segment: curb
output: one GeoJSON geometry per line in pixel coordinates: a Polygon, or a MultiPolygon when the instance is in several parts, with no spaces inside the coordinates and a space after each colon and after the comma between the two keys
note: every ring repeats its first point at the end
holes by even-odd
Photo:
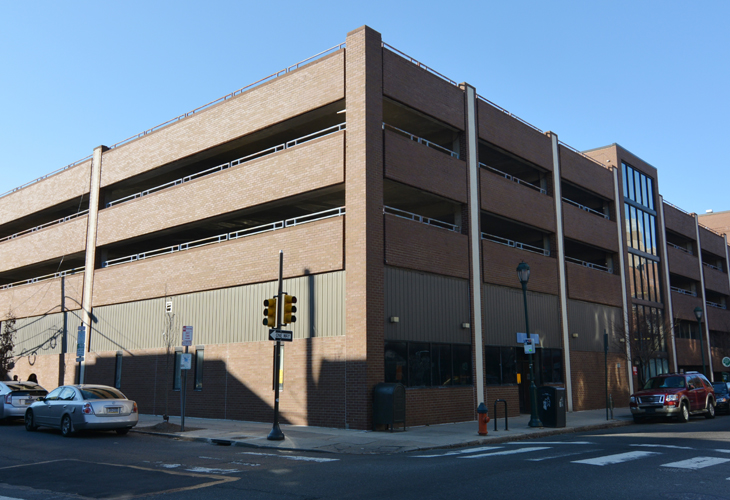
{"type": "MultiPolygon", "coordinates": [[[[448,449],[525,440],[536,439],[552,436],[606,429],[634,425],[634,421],[614,421],[597,424],[573,427],[546,429],[534,432],[503,436],[485,437],[469,441],[445,445],[414,447],[401,450],[384,452],[372,451],[356,454],[383,454],[381,455],[426,451],[440,449],[448,449]]],[[[244,447],[256,449],[263,449],[334,454],[353,454],[313,448],[285,448],[278,446],[270,446],[231,439],[219,438],[186,436],[173,433],[165,433],[132,428],[131,432],[191,442],[199,442],[221,446],[227,446],[244,447]]]]}

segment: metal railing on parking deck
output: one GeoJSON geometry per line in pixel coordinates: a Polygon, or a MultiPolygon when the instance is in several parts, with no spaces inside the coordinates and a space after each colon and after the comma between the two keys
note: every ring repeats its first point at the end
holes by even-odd
{"type": "Polygon", "coordinates": [[[680,246],[669,242],[666,244],[674,248],[690,255],[693,255],[693,252],[685,247],[680,246]]]}
{"type": "Polygon", "coordinates": [[[716,270],[722,272],[722,270],[720,267],[716,266],[713,265],[706,262],[702,262],[703,264],[703,265],[716,270]]]}
{"type": "Polygon", "coordinates": [[[517,184],[524,185],[538,191],[542,194],[547,194],[546,190],[540,187],[506,173],[499,170],[495,168],[480,162],[480,167],[490,170],[507,179],[516,182],[517,184]]]}
{"type": "Polygon", "coordinates": [[[593,214],[596,215],[600,216],[606,219],[609,219],[609,216],[603,213],[590,208],[583,205],[567,198],[563,197],[562,200],[583,210],[593,214]]]}
{"type": "Polygon", "coordinates": [[[0,194],[0,198],[36,183],[46,179],[54,175],[69,169],[86,161],[92,158],[93,154],[88,156],[63,167],[43,176],[26,183],[18,187],[12,189],[2,194],[0,194]]]}
{"type": "Polygon", "coordinates": [[[591,263],[574,258],[566,256],[564,260],[581,265],[585,267],[602,271],[613,274],[613,269],[606,266],[591,263]]]}
{"type": "Polygon", "coordinates": [[[444,222],[439,220],[426,217],[416,214],[388,206],[383,206],[383,213],[410,220],[440,228],[456,232],[460,232],[460,227],[456,225],[444,222]]]}
{"type": "Polygon", "coordinates": [[[83,267],[79,267],[71,269],[24,280],[2,285],[0,285],[0,290],[3,290],[20,286],[25,285],[32,284],[62,277],[75,274],[79,272],[83,272],[85,268],[83,267]]]}
{"type": "Polygon", "coordinates": [[[381,42],[381,46],[395,53],[419,67],[449,83],[454,86],[459,87],[459,85],[453,80],[436,71],[429,67],[388,44],[384,42],[381,42]]]}
{"type": "Polygon", "coordinates": [[[671,291],[685,295],[687,295],[695,297],[697,296],[697,293],[677,287],[671,286],[671,291]]]}
{"type": "Polygon", "coordinates": [[[0,239],[0,243],[6,241],[31,233],[39,231],[42,229],[69,221],[77,218],[87,214],[89,210],[85,210],[71,215],[31,228],[0,239]]]}
{"type": "Polygon", "coordinates": [[[717,303],[709,301],[706,301],[706,304],[711,307],[721,309],[727,309],[727,307],[728,306],[717,303]]]}
{"type": "Polygon", "coordinates": [[[448,154],[453,157],[459,159],[459,154],[449,149],[432,142],[420,137],[398,128],[383,122],[382,124],[382,128],[392,130],[411,139],[411,140],[425,145],[429,147],[437,150],[443,153],[448,154]]]}
{"type": "Polygon", "coordinates": [[[234,167],[246,162],[261,158],[266,156],[304,143],[312,140],[330,135],[346,129],[346,123],[342,123],[292,140],[237,159],[197,173],[157,186],[148,189],[107,203],[106,207],[111,207],[123,203],[172,187],[183,184],[192,180],[225,170],[229,168],[234,167]]]}
{"type": "Polygon", "coordinates": [[[494,235],[486,233],[481,233],[481,238],[496,243],[515,248],[539,254],[546,256],[550,256],[550,251],[544,249],[540,247],[530,245],[494,235]]]}
{"type": "Polygon", "coordinates": [[[345,215],[345,207],[340,207],[332,209],[258,226],[180,244],[109,260],[103,262],[102,267],[104,268],[150,258],[162,255],[174,253],[209,245],[237,239],[262,233],[299,225],[324,219],[345,215]]]}

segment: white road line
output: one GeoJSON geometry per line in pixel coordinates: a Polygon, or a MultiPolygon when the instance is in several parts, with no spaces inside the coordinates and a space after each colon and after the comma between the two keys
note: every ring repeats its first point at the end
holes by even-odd
{"type": "Polygon", "coordinates": [[[711,457],[696,457],[694,458],[672,463],[662,464],[662,467],[669,467],[685,469],[695,470],[728,462],[730,461],[730,459],[711,457]]]}
{"type": "Polygon", "coordinates": [[[463,454],[474,453],[491,450],[501,449],[501,446],[487,446],[483,447],[473,448],[456,451],[439,454],[429,455],[422,455],[414,456],[414,458],[429,458],[438,457],[451,456],[463,454]]]}
{"type": "Polygon", "coordinates": [[[185,470],[192,472],[198,473],[221,474],[226,475],[224,474],[229,474],[243,472],[238,469],[225,469],[215,468],[197,467],[193,467],[185,470]]]}
{"type": "Polygon", "coordinates": [[[662,448],[692,450],[696,448],[680,446],[673,445],[651,444],[631,444],[628,446],[637,447],[662,448]]]}
{"type": "Polygon", "coordinates": [[[499,452],[480,454],[475,455],[461,456],[456,458],[463,459],[468,459],[507,455],[517,454],[548,449],[552,449],[549,447],[529,447],[525,448],[521,448],[509,450],[499,452]]]}
{"type": "MultiPolygon", "coordinates": [[[[580,441],[568,442],[570,441],[560,441],[558,442],[535,442],[535,444],[546,445],[557,445],[566,444],[573,445],[571,444],[586,445],[592,445],[597,443],[592,442],[580,441]]],[[[523,442],[510,442],[506,444],[513,445],[523,445],[527,443],[523,442]]]]}
{"type": "Polygon", "coordinates": [[[638,452],[629,452],[588,459],[570,462],[573,463],[579,463],[602,466],[615,464],[639,459],[654,455],[659,455],[662,453],[637,451],[638,452]]]}
{"type": "Polygon", "coordinates": [[[23,500],[21,499],[11,497],[1,496],[0,496],[0,500],[23,500]]]}
{"type": "Polygon", "coordinates": [[[722,453],[730,453],[730,450],[728,449],[715,449],[714,451],[722,453]]]}
{"type": "Polygon", "coordinates": [[[327,462],[339,461],[339,459],[330,458],[308,457],[304,456],[286,455],[273,454],[252,452],[239,452],[239,454],[251,455],[260,456],[267,456],[286,459],[290,460],[301,461],[305,461],[318,462],[322,463],[327,462]]]}
{"type": "Polygon", "coordinates": [[[594,449],[592,450],[584,450],[576,452],[564,453],[545,457],[535,458],[529,458],[525,460],[529,461],[537,462],[541,461],[572,456],[589,453],[602,451],[599,449],[594,449]]]}

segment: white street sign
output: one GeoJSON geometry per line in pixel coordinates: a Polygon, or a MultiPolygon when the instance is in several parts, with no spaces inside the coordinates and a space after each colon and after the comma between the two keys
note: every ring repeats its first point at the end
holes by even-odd
{"type": "Polygon", "coordinates": [[[180,368],[182,370],[190,370],[192,366],[192,353],[184,353],[181,355],[180,368]]]}
{"type": "Polygon", "coordinates": [[[193,340],[193,327],[191,326],[185,326],[183,327],[182,338],[182,345],[185,346],[192,346],[193,340]]]}
{"type": "Polygon", "coordinates": [[[286,341],[291,342],[293,339],[293,332],[291,331],[271,329],[269,332],[269,339],[273,341],[286,341]]]}
{"type": "Polygon", "coordinates": [[[535,347],[533,343],[532,339],[525,339],[524,344],[524,350],[525,354],[534,354],[535,352],[535,347]]]}

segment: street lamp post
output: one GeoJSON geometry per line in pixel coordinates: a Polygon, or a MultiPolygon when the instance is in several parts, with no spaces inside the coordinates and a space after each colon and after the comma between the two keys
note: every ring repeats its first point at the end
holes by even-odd
{"type": "Polygon", "coordinates": [[[695,317],[697,318],[698,324],[698,331],[700,343],[700,347],[702,363],[702,372],[705,377],[707,376],[705,363],[704,348],[702,338],[702,331],[701,322],[703,314],[703,309],[697,306],[694,310],[695,317]]]}
{"type": "MultiPolygon", "coordinates": [[[[528,427],[542,427],[543,425],[538,416],[537,407],[537,390],[535,382],[533,363],[533,354],[529,353],[530,383],[530,388],[531,416],[528,427]]],[[[517,268],[517,272],[519,280],[522,286],[524,303],[526,333],[528,340],[530,336],[526,291],[530,273],[529,265],[522,261],[517,268]]]]}

